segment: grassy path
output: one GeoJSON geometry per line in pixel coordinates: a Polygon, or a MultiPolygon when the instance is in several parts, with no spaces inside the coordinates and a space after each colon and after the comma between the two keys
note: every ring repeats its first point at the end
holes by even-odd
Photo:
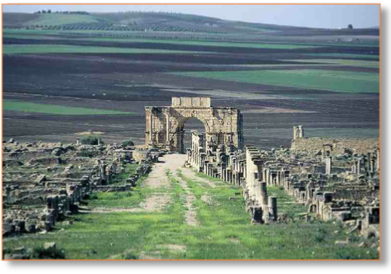
{"type": "MultiPolygon", "coordinates": [[[[64,248],[67,259],[249,259],[322,259],[327,258],[344,259],[377,258],[376,248],[358,248],[359,242],[353,242],[343,247],[335,245],[335,240],[346,240],[347,233],[336,223],[306,222],[300,221],[267,225],[251,225],[241,194],[241,188],[226,184],[220,181],[181,167],[185,159],[183,155],[166,155],[155,167],[148,178],[143,178],[132,192],[114,193],[99,193],[96,199],[89,200],[87,213],[72,216],[73,224],[59,223],[55,231],[44,234],[37,234],[4,239],[4,249],[24,246],[30,248],[41,246],[46,242],[56,242],[59,248],[64,248]]],[[[268,190],[278,197],[279,210],[293,216],[298,215],[305,211],[305,207],[293,203],[293,199],[283,191],[275,188],[268,190]]]]}

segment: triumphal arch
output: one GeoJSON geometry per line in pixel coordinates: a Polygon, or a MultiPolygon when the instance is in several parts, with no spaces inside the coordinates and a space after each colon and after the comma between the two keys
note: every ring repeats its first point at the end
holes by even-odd
{"type": "Polygon", "coordinates": [[[185,122],[191,118],[195,118],[201,121],[205,128],[205,148],[206,152],[210,147],[215,147],[222,145],[235,150],[243,147],[243,122],[242,115],[238,109],[230,107],[215,107],[211,106],[211,99],[208,97],[173,97],[171,106],[149,106],[145,107],[146,117],[146,122],[145,143],[147,147],[153,147],[184,153],[185,150],[183,142],[185,122]]]}

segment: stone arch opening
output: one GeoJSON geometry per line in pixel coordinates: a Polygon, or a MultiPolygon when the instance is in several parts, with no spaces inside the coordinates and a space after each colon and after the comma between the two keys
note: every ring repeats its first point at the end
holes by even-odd
{"type": "Polygon", "coordinates": [[[199,134],[203,135],[205,140],[206,127],[204,123],[196,117],[192,117],[184,120],[184,121],[180,126],[180,130],[183,131],[183,143],[182,145],[185,151],[187,148],[191,148],[192,136],[192,132],[196,132],[199,134]]]}
{"type": "Polygon", "coordinates": [[[145,143],[146,147],[154,147],[182,153],[185,153],[184,139],[185,129],[185,125],[189,119],[195,118],[203,123],[205,132],[205,152],[209,149],[214,149],[220,144],[227,148],[231,151],[236,149],[243,148],[244,143],[243,136],[243,120],[242,115],[238,109],[227,107],[215,107],[211,106],[211,100],[207,97],[173,97],[171,106],[155,107],[145,107],[146,115],[146,120],[145,143]]]}

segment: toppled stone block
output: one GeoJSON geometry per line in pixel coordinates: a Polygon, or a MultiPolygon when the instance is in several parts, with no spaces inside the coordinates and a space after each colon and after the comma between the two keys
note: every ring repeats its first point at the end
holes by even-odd
{"type": "Polygon", "coordinates": [[[3,223],[3,236],[7,236],[11,234],[15,231],[15,225],[14,225],[11,223],[5,222],[7,223],[3,223]]]}
{"type": "Polygon", "coordinates": [[[40,175],[40,177],[39,175],[35,181],[37,184],[41,184],[47,180],[46,177],[46,175],[40,175]]]}
{"type": "Polygon", "coordinates": [[[344,222],[351,219],[352,217],[352,213],[349,211],[341,211],[343,212],[339,212],[337,216],[340,221],[344,222]]]}
{"type": "Polygon", "coordinates": [[[26,232],[31,233],[32,233],[36,232],[37,228],[36,229],[36,224],[34,223],[29,223],[29,222],[25,224],[25,226],[26,232]]]}
{"type": "Polygon", "coordinates": [[[47,250],[52,249],[56,249],[56,243],[54,242],[49,242],[44,244],[44,249],[47,250]]]}
{"type": "Polygon", "coordinates": [[[65,153],[65,150],[62,148],[54,148],[51,153],[53,156],[59,156],[65,153]]]}

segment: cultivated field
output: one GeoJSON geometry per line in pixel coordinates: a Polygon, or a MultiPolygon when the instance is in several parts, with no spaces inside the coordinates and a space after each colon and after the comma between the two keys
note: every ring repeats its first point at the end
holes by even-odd
{"type": "MultiPolygon", "coordinates": [[[[290,144],[292,125],[302,124],[307,130],[308,136],[377,137],[379,133],[379,62],[378,29],[330,30],[299,28],[225,21],[207,17],[167,14],[130,13],[125,14],[33,14],[4,14],[3,45],[3,58],[4,66],[3,89],[4,105],[3,110],[4,138],[14,137],[22,141],[42,140],[47,141],[76,141],[76,133],[88,130],[101,131],[105,133],[102,138],[107,142],[118,142],[131,136],[137,144],[142,144],[145,124],[144,105],[168,105],[172,96],[211,96],[215,105],[238,107],[244,114],[244,135],[246,142],[266,148],[290,144]]],[[[185,129],[201,128],[201,123],[189,123],[185,129]]]]}

